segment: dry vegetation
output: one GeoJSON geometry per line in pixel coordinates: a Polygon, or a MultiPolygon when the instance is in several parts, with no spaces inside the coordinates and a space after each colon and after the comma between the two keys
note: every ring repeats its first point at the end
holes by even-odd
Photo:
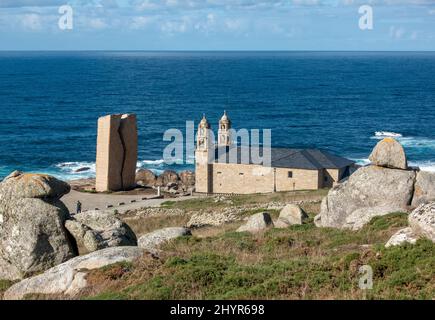
{"type": "MultiPolygon", "coordinates": [[[[385,249],[384,245],[392,234],[407,224],[406,214],[396,213],[373,219],[371,223],[358,232],[315,227],[312,221],[318,210],[319,202],[303,205],[310,214],[311,219],[307,224],[283,229],[272,229],[256,235],[234,232],[241,223],[232,223],[220,227],[196,229],[192,237],[181,238],[165,246],[164,253],[158,260],[147,256],[133,263],[118,264],[91,272],[88,277],[90,287],[81,295],[81,299],[363,299],[435,299],[435,245],[429,241],[420,240],[417,244],[385,249]],[[374,272],[374,289],[367,292],[358,289],[359,268],[363,265],[370,265],[374,272]]],[[[182,225],[186,217],[162,217],[146,217],[142,222],[146,231],[166,226],[182,225]]],[[[265,197],[261,196],[231,197],[235,206],[250,202],[288,201],[289,195],[280,194],[265,197]]],[[[169,208],[181,208],[191,212],[214,204],[210,198],[165,204],[169,208]]],[[[273,216],[277,215],[279,211],[272,211],[273,216]]],[[[223,202],[216,206],[225,206],[223,202]]]]}

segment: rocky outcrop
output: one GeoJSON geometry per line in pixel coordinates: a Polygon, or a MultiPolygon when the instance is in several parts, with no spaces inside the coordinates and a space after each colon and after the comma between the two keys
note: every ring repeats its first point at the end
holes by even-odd
{"type": "Polygon", "coordinates": [[[97,192],[127,190],[135,187],[135,179],[137,159],[137,137],[136,116],[133,114],[117,114],[100,117],[98,121],[97,153],[96,162],[96,188],[97,192]]]}
{"type": "Polygon", "coordinates": [[[76,241],[79,248],[84,248],[87,252],[91,252],[109,247],[126,246],[133,246],[137,245],[137,241],[136,236],[129,226],[116,217],[113,213],[109,212],[95,211],[87,211],[74,215],[71,220],[67,220],[65,224],[66,229],[69,231],[76,241]]]}
{"type": "Polygon", "coordinates": [[[70,186],[66,183],[48,175],[23,173],[19,171],[14,171],[1,182],[0,187],[0,193],[2,197],[1,199],[6,199],[34,198],[52,200],[59,199],[64,195],[70,192],[70,186]]]}
{"type": "Polygon", "coordinates": [[[185,191],[187,191],[192,190],[195,186],[195,173],[192,171],[182,171],[179,175],[180,180],[181,184],[181,188],[185,191]]]}
{"type": "Polygon", "coordinates": [[[154,188],[159,187],[164,191],[172,193],[176,193],[189,192],[194,190],[195,184],[195,173],[191,171],[183,171],[178,174],[177,172],[170,170],[165,170],[161,175],[157,176],[150,170],[146,169],[139,169],[136,174],[136,182],[139,186],[150,187],[154,188]]]}
{"type": "Polygon", "coordinates": [[[420,171],[417,174],[415,185],[415,189],[412,204],[413,207],[416,207],[422,204],[430,202],[435,200],[435,173],[420,171]]]}
{"type": "Polygon", "coordinates": [[[276,228],[286,228],[292,225],[300,225],[304,223],[308,218],[308,216],[298,205],[292,204],[287,204],[281,211],[279,217],[275,223],[274,224],[276,228]]]}
{"type": "Polygon", "coordinates": [[[361,168],[354,173],[347,181],[332,188],[325,199],[322,201],[320,217],[316,217],[316,224],[325,227],[347,228],[355,230],[359,229],[374,217],[388,214],[394,212],[407,211],[413,196],[414,184],[416,173],[412,171],[385,168],[376,166],[369,166],[361,168]]]}
{"type": "Polygon", "coordinates": [[[138,246],[151,252],[155,252],[159,250],[160,246],[169,241],[183,236],[190,236],[191,232],[189,229],[181,227],[169,227],[171,228],[166,228],[155,231],[144,235],[139,238],[138,242],[138,246]]]}
{"type": "Polygon", "coordinates": [[[157,178],[157,177],[151,170],[145,169],[141,169],[137,171],[136,176],[136,183],[141,186],[150,187],[151,187],[155,186],[157,178]]]}
{"type": "Polygon", "coordinates": [[[403,229],[402,229],[395,233],[389,240],[386,244],[385,247],[389,247],[394,246],[401,245],[405,243],[415,244],[418,239],[418,236],[413,232],[412,228],[408,227],[403,229]]]}
{"type": "Polygon", "coordinates": [[[247,222],[239,228],[238,227],[237,232],[247,232],[254,233],[266,230],[267,229],[274,226],[272,219],[269,213],[265,212],[261,212],[263,213],[258,213],[253,215],[249,217],[247,222]]]}
{"type": "Polygon", "coordinates": [[[385,138],[376,145],[369,158],[372,164],[383,167],[391,168],[402,169],[406,170],[408,168],[407,159],[405,152],[402,145],[396,140],[392,138],[385,138]]]}
{"type": "Polygon", "coordinates": [[[50,176],[35,174],[27,174],[15,171],[0,183],[0,255],[4,268],[1,276],[6,279],[15,280],[19,274],[20,278],[46,270],[71,258],[77,254],[76,249],[71,243],[63,224],[69,216],[68,210],[59,199],[71,190],[69,185],[50,176]],[[6,275],[4,270],[13,270],[6,275]]]}
{"type": "Polygon", "coordinates": [[[419,236],[427,238],[435,243],[435,201],[427,204],[420,206],[416,209],[410,214],[408,219],[410,227],[411,227],[415,234],[419,235],[419,236]]]}
{"type": "Polygon", "coordinates": [[[314,218],[314,222],[316,226],[358,229],[370,221],[373,217],[399,211],[407,212],[419,205],[435,200],[435,173],[417,171],[415,169],[403,170],[408,168],[406,155],[400,143],[391,138],[386,138],[377,144],[369,158],[374,165],[360,168],[345,182],[332,188],[326,197],[322,202],[320,214],[314,218]]]}
{"type": "Polygon", "coordinates": [[[130,262],[140,257],[144,254],[143,250],[137,247],[118,247],[114,248],[109,248],[91,253],[90,254],[74,258],[64,263],[52,268],[41,274],[31,278],[26,279],[14,285],[7,290],[4,295],[4,299],[9,300],[15,300],[22,299],[27,295],[32,294],[55,295],[64,295],[73,296],[83,289],[87,286],[86,276],[89,270],[97,269],[112,264],[122,262],[130,262]]]}
{"type": "Polygon", "coordinates": [[[170,170],[166,170],[160,175],[159,175],[156,181],[156,186],[164,187],[168,187],[170,185],[175,184],[173,185],[178,185],[179,181],[179,177],[177,173],[174,171],[170,170]]]}
{"type": "Polygon", "coordinates": [[[421,205],[417,208],[408,216],[408,220],[410,227],[400,230],[390,238],[386,245],[388,247],[398,245],[405,243],[409,243],[414,244],[418,239],[425,238],[435,242],[435,201],[430,203],[421,205]]]}
{"type": "Polygon", "coordinates": [[[22,278],[22,274],[20,270],[13,265],[6,261],[0,256],[0,280],[15,280],[20,279],[22,278]]]}

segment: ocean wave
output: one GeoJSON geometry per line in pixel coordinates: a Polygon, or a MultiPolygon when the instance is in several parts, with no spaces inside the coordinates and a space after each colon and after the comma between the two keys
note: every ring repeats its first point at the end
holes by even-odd
{"type": "Polygon", "coordinates": [[[417,161],[415,162],[411,161],[410,163],[409,161],[409,166],[414,167],[419,167],[421,171],[434,172],[435,172],[435,161],[423,161],[419,162],[417,161]]]}
{"type": "Polygon", "coordinates": [[[383,139],[387,137],[393,137],[399,141],[405,148],[422,149],[422,151],[426,149],[435,150],[435,139],[431,138],[414,136],[405,136],[399,133],[391,132],[380,131],[374,133],[376,134],[370,138],[379,140],[383,139]]]}
{"type": "MultiPolygon", "coordinates": [[[[435,172],[435,161],[411,161],[407,164],[411,167],[416,167],[420,168],[421,171],[434,172],[435,172]]],[[[366,166],[370,164],[372,162],[367,158],[358,158],[360,159],[358,159],[354,158],[349,160],[355,161],[356,165],[366,166]]]]}
{"type": "Polygon", "coordinates": [[[362,159],[351,158],[350,160],[354,161],[357,165],[364,166],[368,165],[372,162],[368,159],[360,158],[362,159]]]}
{"type": "Polygon", "coordinates": [[[160,159],[156,160],[142,160],[138,161],[137,166],[139,167],[149,165],[162,165],[166,162],[165,161],[164,159],[160,159]]]}
{"type": "MultiPolygon", "coordinates": [[[[71,180],[89,178],[94,178],[96,174],[96,166],[95,162],[76,161],[78,162],[62,162],[54,165],[47,169],[41,170],[41,172],[49,174],[63,180],[71,180]]],[[[158,175],[163,173],[167,169],[172,169],[177,171],[186,170],[185,164],[181,163],[179,164],[175,163],[175,164],[170,166],[165,163],[164,159],[158,159],[156,160],[139,160],[137,163],[137,170],[144,169],[148,169],[152,171],[158,175]],[[179,170],[177,170],[177,169],[181,164],[179,170]]]]}
{"type": "Polygon", "coordinates": [[[55,165],[56,169],[57,168],[61,171],[67,173],[78,173],[91,172],[95,173],[95,163],[93,162],[63,162],[55,165]]]}
{"type": "Polygon", "coordinates": [[[376,131],[375,134],[374,138],[377,138],[382,139],[387,137],[391,137],[398,138],[403,137],[403,135],[399,133],[392,132],[386,131],[376,131]]]}

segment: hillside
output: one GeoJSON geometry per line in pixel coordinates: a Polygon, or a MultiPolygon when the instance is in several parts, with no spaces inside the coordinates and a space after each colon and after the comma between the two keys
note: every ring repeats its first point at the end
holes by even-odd
{"type": "MultiPolygon", "coordinates": [[[[318,198],[325,190],[313,192],[286,193],[264,196],[243,196],[206,198],[175,203],[168,202],[158,209],[145,209],[126,214],[123,218],[132,228],[139,235],[158,228],[184,225],[193,215],[211,210],[217,212],[255,207],[255,209],[239,210],[241,219],[256,212],[268,211],[275,219],[280,211],[271,209],[278,202],[299,201],[303,209],[309,213],[310,218],[306,224],[282,229],[272,229],[258,234],[240,233],[234,232],[243,221],[233,221],[220,226],[194,229],[192,237],[183,237],[165,245],[159,258],[148,256],[132,263],[120,263],[92,271],[87,275],[88,287],[75,298],[82,299],[434,299],[435,293],[435,245],[429,240],[419,240],[416,245],[405,245],[386,249],[384,245],[395,232],[407,225],[407,214],[393,213],[383,217],[377,217],[359,231],[346,231],[329,228],[316,228],[312,220],[321,207],[318,198]],[[358,288],[359,268],[363,265],[370,265],[373,269],[373,290],[364,291],[358,288]]],[[[66,298],[59,296],[32,296],[31,298],[66,298]]],[[[3,282],[0,286],[0,291],[5,290],[10,284],[3,282]]]]}

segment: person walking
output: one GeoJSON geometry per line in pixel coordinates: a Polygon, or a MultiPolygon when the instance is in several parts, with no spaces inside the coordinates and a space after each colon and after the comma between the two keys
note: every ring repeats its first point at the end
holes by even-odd
{"type": "Polygon", "coordinates": [[[79,201],[77,201],[76,208],[76,214],[77,214],[81,213],[82,207],[82,203],[79,201]]]}

